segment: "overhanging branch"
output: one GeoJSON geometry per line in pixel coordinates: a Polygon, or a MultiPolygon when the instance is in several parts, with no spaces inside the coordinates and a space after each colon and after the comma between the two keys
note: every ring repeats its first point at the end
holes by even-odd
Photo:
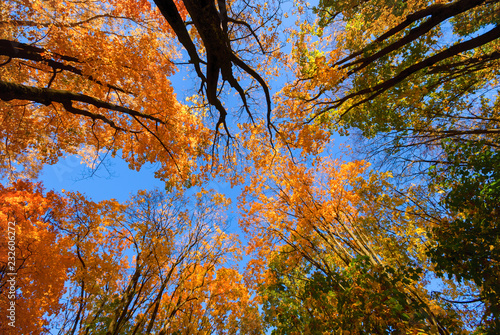
{"type": "MultiPolygon", "coordinates": [[[[49,54],[45,49],[22,43],[15,41],[0,39],[0,55],[6,56],[10,59],[21,59],[28,60],[44,64],[50,67],[54,70],[62,70],[70,72],[83,77],[102,86],[111,88],[117,91],[129,94],[133,93],[126,91],[119,87],[107,84],[89,75],[85,75],[80,69],[72,65],[62,63],[42,55],[49,54]]],[[[54,55],[59,59],[75,63],[81,63],[81,61],[75,57],[71,57],[54,53],[54,55]]],[[[8,64],[6,63],[1,65],[8,64]]]]}
{"type": "Polygon", "coordinates": [[[110,103],[81,93],[74,93],[69,91],[35,87],[3,81],[0,81],[0,99],[6,101],[10,101],[15,99],[20,100],[27,100],[45,105],[49,105],[54,102],[62,104],[68,112],[89,117],[94,120],[98,119],[108,124],[117,130],[128,131],[116,125],[113,121],[102,115],[94,113],[73,107],[73,102],[78,102],[92,105],[98,108],[101,108],[122,113],[132,117],[138,117],[151,120],[163,124],[166,122],[156,117],[133,110],[129,108],[110,103]]]}

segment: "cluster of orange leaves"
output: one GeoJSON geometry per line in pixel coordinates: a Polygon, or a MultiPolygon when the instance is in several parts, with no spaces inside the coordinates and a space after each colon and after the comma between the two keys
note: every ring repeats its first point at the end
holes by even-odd
{"type": "MultiPolygon", "coordinates": [[[[66,201],[58,195],[53,192],[44,193],[40,185],[22,181],[17,181],[10,187],[0,186],[0,225],[2,239],[0,243],[0,270],[2,270],[0,307],[5,313],[12,299],[7,298],[10,285],[5,280],[15,278],[15,285],[17,292],[15,303],[15,315],[18,334],[38,334],[47,326],[46,315],[53,316],[60,312],[61,305],[60,300],[65,292],[64,287],[65,283],[68,278],[68,269],[75,265],[75,257],[70,251],[71,239],[61,233],[60,228],[66,220],[66,201]],[[9,222],[15,223],[15,263],[8,262],[9,251],[7,238],[9,229],[9,222]]],[[[0,329],[6,335],[11,328],[7,324],[4,314],[0,329]]]]}

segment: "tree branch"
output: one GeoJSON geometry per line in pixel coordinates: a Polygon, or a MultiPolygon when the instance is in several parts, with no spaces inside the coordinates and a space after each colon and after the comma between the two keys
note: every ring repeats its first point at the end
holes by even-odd
{"type": "Polygon", "coordinates": [[[129,131],[117,126],[114,122],[102,115],[89,112],[73,107],[73,102],[79,102],[89,104],[98,108],[102,108],[122,113],[134,117],[139,117],[157,122],[163,124],[166,122],[156,117],[133,110],[129,108],[106,102],[84,94],[55,89],[34,87],[2,81],[0,81],[0,99],[6,101],[10,101],[15,99],[20,100],[26,100],[31,101],[45,105],[49,105],[53,102],[61,103],[65,107],[67,111],[73,114],[83,115],[91,118],[94,120],[99,119],[118,130],[129,131]]]}
{"type": "Polygon", "coordinates": [[[400,48],[405,45],[410,43],[428,32],[433,28],[449,18],[457,15],[481,4],[486,0],[461,0],[447,5],[440,4],[432,5],[424,9],[409,15],[401,24],[391,29],[371,43],[366,47],[360,51],[353,54],[334,64],[339,65],[368,51],[368,49],[377,43],[379,43],[399,32],[414,22],[427,16],[432,15],[429,19],[415,28],[411,29],[407,35],[379,51],[370,56],[364,57],[343,65],[341,68],[346,68],[361,63],[359,66],[349,71],[348,75],[359,71],[374,61],[400,48]]]}
{"type": "Polygon", "coordinates": [[[483,34],[464,42],[456,44],[430,57],[403,70],[396,76],[372,87],[366,88],[350,94],[342,98],[332,102],[334,104],[317,113],[309,120],[306,122],[310,122],[320,115],[332,109],[340,107],[345,102],[355,97],[367,94],[371,94],[371,95],[352,105],[342,114],[342,116],[354,108],[362,104],[372,100],[384,92],[398,84],[411,75],[419,71],[430,67],[439,62],[457,55],[461,53],[478,47],[488,43],[500,37],[500,25],[483,34]]]}
{"type": "MultiPolygon", "coordinates": [[[[9,57],[9,59],[13,58],[29,60],[45,64],[52,68],[54,70],[62,70],[74,73],[94,82],[102,86],[111,88],[124,93],[134,94],[116,86],[104,83],[97,79],[96,79],[89,75],[85,75],[81,70],[71,65],[66,64],[41,56],[48,51],[42,48],[33,46],[15,41],[0,39],[0,54],[9,57]]],[[[72,62],[81,63],[79,59],[55,53],[53,54],[63,60],[72,62]]]]}

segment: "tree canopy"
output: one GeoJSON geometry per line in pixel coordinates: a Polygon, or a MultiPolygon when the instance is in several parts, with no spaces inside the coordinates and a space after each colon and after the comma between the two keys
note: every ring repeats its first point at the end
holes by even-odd
{"type": "Polygon", "coordinates": [[[0,5],[0,227],[0,303],[3,311],[15,306],[14,319],[1,319],[0,330],[8,334],[323,334],[496,334],[500,330],[499,137],[500,4],[494,0],[423,1],[351,0],[305,2],[226,0],[90,0],[76,1],[4,0],[0,5]],[[155,163],[154,176],[165,183],[164,190],[148,189],[137,192],[126,203],[111,199],[96,202],[84,193],[44,190],[40,170],[72,154],[96,171],[109,159],[120,159],[137,172],[148,163],[155,163]],[[242,189],[238,197],[217,193],[206,186],[214,179],[242,189]],[[238,227],[227,217],[231,200],[237,203],[238,227]],[[341,135],[346,145],[341,147],[333,140],[341,135]]]}

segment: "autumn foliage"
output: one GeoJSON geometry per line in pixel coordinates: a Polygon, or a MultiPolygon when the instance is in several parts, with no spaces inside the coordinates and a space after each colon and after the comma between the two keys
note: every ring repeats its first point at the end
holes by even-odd
{"type": "MultiPolygon", "coordinates": [[[[45,193],[40,184],[35,184],[25,181],[17,181],[10,187],[0,187],[0,205],[1,227],[4,232],[8,231],[9,222],[15,223],[15,267],[11,268],[12,263],[8,261],[8,240],[4,239],[0,244],[2,255],[0,259],[1,276],[0,281],[2,312],[6,312],[9,303],[8,294],[10,290],[7,273],[17,273],[15,285],[19,288],[16,300],[16,320],[31,320],[35,322],[18,322],[19,334],[39,333],[48,328],[47,315],[57,315],[61,309],[61,300],[65,290],[65,283],[68,279],[68,270],[75,265],[75,257],[69,250],[71,246],[71,240],[62,230],[65,224],[67,211],[66,202],[61,196],[51,192],[45,193]]],[[[6,320],[2,320],[1,331],[7,334],[9,329],[6,320]]]]}
{"type": "Polygon", "coordinates": [[[303,1],[179,0],[74,1],[6,0],[0,4],[0,242],[0,333],[12,334],[298,334],[497,334],[500,328],[499,154],[498,74],[500,58],[499,2],[476,0],[433,1],[321,0],[312,5],[303,1]],[[44,190],[41,169],[74,154],[95,173],[111,160],[125,163],[134,171],[150,165],[165,188],[136,191],[126,202],[113,199],[98,201],[78,192],[44,190]],[[242,192],[219,194],[206,185],[217,180],[242,192]],[[16,301],[15,328],[3,314],[16,301]]]}

